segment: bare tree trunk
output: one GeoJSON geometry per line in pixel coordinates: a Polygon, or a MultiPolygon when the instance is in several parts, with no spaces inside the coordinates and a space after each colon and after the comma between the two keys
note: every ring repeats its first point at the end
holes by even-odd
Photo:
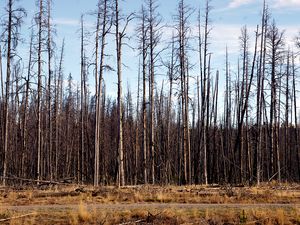
{"type": "MultiPolygon", "coordinates": [[[[81,139],[81,148],[78,149],[77,158],[77,183],[83,182],[83,173],[82,175],[83,167],[83,163],[82,165],[84,152],[85,138],[85,125],[84,127],[85,121],[85,104],[86,104],[84,96],[85,84],[84,79],[85,81],[85,75],[84,48],[84,37],[83,20],[83,16],[81,16],[81,72],[81,86],[80,90],[81,102],[80,117],[81,133],[80,131],[81,139]]],[[[96,156],[95,159],[96,161],[96,156]]]]}
{"type": "Polygon", "coordinates": [[[48,156],[48,160],[50,176],[50,180],[52,181],[53,180],[53,176],[52,157],[52,103],[51,88],[52,70],[51,66],[52,56],[52,38],[51,31],[52,33],[51,26],[51,20],[50,22],[51,16],[51,0],[47,0],[48,8],[48,19],[47,17],[48,35],[47,45],[48,51],[48,134],[49,132],[48,139],[48,151],[49,149],[48,156]]]}
{"type": "MultiPolygon", "coordinates": [[[[278,178],[278,182],[281,183],[281,164],[280,147],[280,143],[279,143],[281,139],[280,136],[280,123],[281,113],[280,109],[281,99],[281,89],[280,91],[282,79],[280,75],[279,80],[278,99],[277,105],[274,107],[277,107],[275,117],[274,117],[276,122],[275,123],[275,143],[276,155],[276,159],[278,178]]],[[[281,71],[281,67],[280,70],[280,74],[282,74],[281,71]]]]}
{"type": "Polygon", "coordinates": [[[207,94],[207,93],[209,93],[208,81],[209,83],[207,63],[208,59],[208,41],[210,32],[209,25],[209,16],[211,7],[209,6],[210,0],[206,0],[205,13],[204,35],[203,64],[203,79],[201,79],[202,101],[202,111],[201,115],[202,123],[203,136],[204,156],[204,177],[205,185],[208,185],[208,181],[207,162],[207,133],[208,129],[207,128],[208,124],[207,123],[209,112],[206,112],[208,103],[209,101],[207,94]]]}
{"type": "Polygon", "coordinates": [[[8,5],[8,9],[9,17],[7,27],[7,33],[8,31],[7,40],[7,49],[6,70],[6,78],[5,93],[4,114],[4,145],[3,166],[3,186],[7,185],[6,184],[7,168],[7,164],[8,144],[8,122],[9,116],[8,118],[9,111],[8,109],[10,93],[9,94],[10,88],[11,67],[11,51],[12,31],[12,10],[13,12],[12,5],[13,4],[12,0],[9,0],[8,5]]]}
{"type": "Polygon", "coordinates": [[[264,77],[264,67],[265,63],[264,59],[265,51],[266,24],[265,20],[266,14],[265,16],[266,11],[265,0],[263,6],[263,11],[261,27],[261,31],[260,50],[260,55],[259,68],[257,82],[257,111],[256,115],[257,119],[257,127],[258,133],[256,141],[256,167],[257,185],[260,185],[261,179],[261,163],[262,153],[261,155],[262,149],[262,118],[262,102],[264,87],[263,83],[264,77]]]}
{"type": "MultiPolygon", "coordinates": [[[[148,183],[147,170],[147,132],[146,107],[146,66],[146,61],[147,53],[145,40],[143,40],[143,66],[142,64],[143,70],[143,163],[144,179],[144,183],[146,184],[148,183]]],[[[144,19],[143,22],[144,24],[144,19]]],[[[144,34],[144,31],[143,32],[144,34]]]]}
{"type": "Polygon", "coordinates": [[[61,48],[60,63],[59,61],[58,77],[56,83],[56,91],[55,110],[55,119],[56,117],[55,124],[55,176],[57,180],[59,177],[59,166],[58,164],[60,156],[60,138],[61,120],[62,100],[63,92],[62,94],[63,88],[63,67],[64,47],[64,39],[61,48]]]}
{"type": "Polygon", "coordinates": [[[197,78],[197,99],[198,99],[197,103],[198,105],[197,109],[198,119],[197,117],[198,123],[198,142],[197,157],[195,165],[196,165],[195,171],[196,181],[200,182],[201,178],[200,171],[201,165],[200,167],[201,162],[200,157],[201,159],[201,149],[202,131],[203,129],[201,119],[202,112],[200,102],[204,99],[200,96],[202,96],[202,92],[200,95],[200,82],[201,80],[201,88],[204,86],[202,85],[203,79],[203,70],[202,65],[203,67],[202,58],[202,46],[201,27],[201,16],[200,11],[199,9],[198,18],[198,44],[199,60],[199,64],[200,80],[199,79],[199,75],[197,78]]]}
{"type": "Polygon", "coordinates": [[[1,97],[0,99],[3,100],[4,96],[4,87],[3,83],[4,85],[3,79],[3,75],[2,60],[2,49],[0,44],[0,81],[1,85],[0,83],[1,93],[1,97]]]}
{"type": "Polygon", "coordinates": [[[187,60],[186,67],[186,82],[185,101],[185,114],[186,120],[185,118],[186,125],[185,123],[186,131],[186,143],[188,159],[187,160],[187,169],[188,171],[187,182],[190,186],[192,183],[192,179],[191,160],[191,153],[190,140],[190,136],[189,117],[189,67],[188,62],[187,60]]]}
{"type": "Polygon", "coordinates": [[[297,110],[297,102],[296,87],[296,83],[295,66],[295,57],[293,53],[292,55],[292,66],[293,72],[292,70],[293,90],[294,110],[294,115],[295,131],[295,135],[296,159],[297,165],[298,165],[296,169],[298,176],[298,182],[300,179],[300,158],[299,141],[298,125],[297,110]]]}
{"type": "Polygon", "coordinates": [[[151,162],[151,166],[152,184],[155,184],[155,147],[154,145],[155,134],[154,107],[154,58],[154,23],[153,12],[154,8],[153,3],[154,5],[153,0],[149,0],[149,38],[150,58],[150,142],[151,162]]]}
{"type": "MultiPolygon", "coordinates": [[[[247,93],[249,79],[248,76],[248,65],[249,57],[248,46],[249,38],[246,25],[244,26],[241,31],[240,42],[241,40],[242,58],[243,56],[242,65],[242,78],[241,91],[239,103],[239,114],[244,103],[245,97],[245,93],[247,93]]],[[[239,157],[240,163],[240,183],[244,183],[246,178],[247,168],[250,164],[250,154],[248,146],[248,105],[246,105],[246,122],[242,129],[241,141],[241,145],[239,157]]],[[[249,171],[250,173],[250,168],[249,171]]]]}
{"type": "Polygon", "coordinates": [[[96,30],[95,47],[95,85],[96,91],[95,95],[96,99],[95,98],[96,104],[96,110],[95,115],[96,113],[95,132],[95,155],[94,160],[95,158],[94,165],[94,186],[98,186],[99,184],[99,162],[100,134],[100,91],[99,89],[100,87],[98,75],[98,53],[99,39],[100,19],[100,7],[98,4],[97,24],[96,30]]]}
{"type": "Polygon", "coordinates": [[[224,180],[227,184],[228,180],[228,178],[227,173],[228,175],[227,169],[228,171],[225,155],[229,155],[230,152],[232,152],[231,137],[231,115],[232,117],[231,110],[231,82],[229,64],[228,53],[228,49],[226,46],[226,89],[225,100],[226,104],[225,109],[225,148],[222,153],[223,159],[223,166],[224,180]],[[224,150],[228,149],[227,150],[227,151],[224,150]]]}
{"type": "Polygon", "coordinates": [[[219,151],[219,147],[217,145],[217,136],[216,138],[218,128],[217,125],[218,107],[219,89],[219,71],[216,72],[216,77],[214,95],[213,101],[214,103],[214,117],[213,128],[214,132],[213,139],[213,147],[214,145],[213,152],[215,154],[213,154],[216,158],[216,164],[217,162],[216,169],[217,171],[216,176],[218,177],[214,178],[219,182],[220,171],[218,155],[219,151]]]}
{"type": "Polygon", "coordinates": [[[22,132],[23,130],[22,136],[23,140],[22,159],[21,157],[22,171],[21,176],[24,177],[26,176],[25,171],[25,154],[28,153],[28,132],[27,128],[28,116],[29,94],[30,84],[31,68],[32,64],[32,60],[33,40],[33,34],[31,34],[30,48],[29,52],[28,67],[26,82],[25,93],[25,100],[23,114],[23,123],[22,132]]]}
{"type": "Polygon", "coordinates": [[[148,183],[147,170],[147,125],[146,104],[147,106],[146,99],[146,87],[147,59],[147,53],[148,45],[146,41],[147,37],[146,18],[146,12],[144,8],[142,6],[140,18],[141,16],[141,23],[139,28],[140,38],[139,36],[140,41],[140,45],[142,57],[142,66],[143,86],[143,95],[142,106],[143,134],[143,173],[144,183],[146,184],[148,183]]]}
{"type": "Polygon", "coordinates": [[[248,87],[246,87],[245,99],[244,103],[241,105],[240,110],[240,116],[238,116],[237,132],[237,136],[235,141],[234,152],[238,152],[237,151],[241,146],[242,128],[243,128],[245,113],[246,115],[247,106],[249,101],[249,97],[253,80],[254,75],[254,71],[255,67],[257,50],[258,34],[258,26],[256,32],[255,49],[252,64],[251,72],[250,76],[249,83],[248,87]]]}
{"type": "Polygon", "coordinates": [[[289,148],[289,108],[289,93],[290,95],[289,86],[290,67],[290,53],[288,49],[287,57],[286,74],[286,80],[285,95],[286,99],[285,100],[285,155],[284,153],[285,163],[284,167],[285,173],[285,177],[287,183],[288,171],[289,167],[288,162],[287,160],[290,153],[289,148]]]}
{"type": "Polygon", "coordinates": [[[139,139],[139,114],[140,92],[140,63],[139,61],[138,78],[137,96],[136,117],[135,134],[135,165],[134,182],[136,186],[138,183],[138,170],[139,154],[140,150],[139,139]]]}
{"type": "Polygon", "coordinates": [[[42,30],[43,10],[43,0],[39,0],[39,6],[38,27],[38,70],[37,74],[38,78],[38,86],[37,107],[37,112],[38,116],[37,121],[37,180],[40,180],[41,170],[41,151],[42,146],[41,127],[41,109],[42,89],[42,30]]]}
{"type": "Polygon", "coordinates": [[[119,138],[118,145],[118,151],[119,155],[118,160],[118,169],[119,173],[118,182],[118,186],[124,186],[125,184],[124,160],[123,138],[123,116],[122,105],[123,101],[122,94],[122,45],[122,39],[125,35],[125,30],[128,24],[128,17],[127,19],[127,23],[124,28],[120,33],[119,29],[119,25],[120,21],[119,14],[120,13],[118,4],[118,0],[115,0],[115,25],[116,35],[115,33],[116,41],[117,63],[118,86],[118,124],[119,130],[118,134],[119,138]]]}
{"type": "Polygon", "coordinates": [[[167,141],[166,160],[166,165],[165,169],[166,179],[165,183],[167,184],[170,182],[171,172],[171,164],[170,160],[171,146],[171,137],[170,139],[171,131],[171,123],[172,103],[172,96],[173,86],[175,57],[175,38],[173,34],[172,39],[171,59],[170,62],[168,66],[169,89],[168,105],[167,114],[167,141]]]}

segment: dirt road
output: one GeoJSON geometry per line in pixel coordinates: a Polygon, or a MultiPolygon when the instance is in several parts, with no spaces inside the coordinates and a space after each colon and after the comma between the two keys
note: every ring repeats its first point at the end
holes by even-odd
{"type": "MultiPolygon", "coordinates": [[[[201,210],[210,209],[253,209],[279,209],[300,208],[300,204],[200,204],[178,203],[132,203],[126,204],[119,203],[115,204],[87,204],[85,205],[88,210],[95,210],[93,209],[102,210],[108,210],[119,211],[137,209],[143,209],[147,210],[154,209],[160,210],[169,209],[197,209],[201,210]]],[[[2,209],[13,211],[27,212],[28,211],[54,211],[75,210],[79,208],[78,204],[72,204],[60,205],[56,204],[54,205],[36,205],[14,206],[9,206],[1,205],[2,209]]]]}

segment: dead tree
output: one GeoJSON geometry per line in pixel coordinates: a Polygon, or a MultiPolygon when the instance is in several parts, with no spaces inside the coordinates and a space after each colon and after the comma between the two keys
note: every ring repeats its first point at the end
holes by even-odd
{"type": "Polygon", "coordinates": [[[297,172],[295,173],[299,175],[298,176],[297,178],[299,182],[300,178],[300,159],[299,140],[298,124],[297,109],[297,101],[296,82],[296,74],[295,61],[295,57],[293,53],[292,56],[292,83],[293,97],[294,115],[294,120],[295,126],[294,133],[295,137],[296,157],[297,166],[296,170],[297,172]]]}
{"type": "Polygon", "coordinates": [[[133,19],[133,14],[128,15],[126,19],[122,29],[120,29],[121,16],[120,15],[119,3],[118,0],[115,0],[115,35],[116,43],[117,65],[118,87],[118,143],[118,186],[124,186],[126,181],[125,179],[124,162],[123,136],[123,118],[122,105],[123,101],[122,92],[122,50],[123,40],[126,36],[126,30],[130,21],[133,19]]]}
{"type": "MultiPolygon", "coordinates": [[[[245,100],[238,106],[240,111],[240,115],[237,115],[237,135],[235,141],[234,148],[234,152],[238,152],[238,151],[241,147],[242,130],[246,113],[248,106],[250,93],[253,81],[255,66],[256,62],[258,35],[258,28],[257,26],[256,34],[255,47],[252,64],[251,69],[248,86],[246,87],[246,91],[244,95],[245,100]]],[[[231,168],[231,170],[235,169],[236,168],[231,168]]],[[[236,176],[234,179],[236,180],[236,176]]]]}
{"type": "MultiPolygon", "coordinates": [[[[249,50],[248,52],[249,38],[248,32],[246,26],[244,26],[241,31],[241,35],[240,37],[241,47],[242,55],[241,53],[242,61],[242,83],[240,84],[241,88],[241,90],[238,109],[240,110],[244,104],[245,98],[245,93],[247,93],[248,83],[249,81],[248,74],[249,50]]],[[[245,125],[246,126],[242,128],[241,139],[241,146],[239,150],[239,154],[238,155],[240,163],[240,176],[239,178],[241,183],[244,183],[246,178],[246,168],[249,168],[248,172],[251,174],[250,170],[251,170],[250,166],[251,162],[248,160],[251,160],[250,151],[248,144],[248,127],[249,119],[248,114],[249,108],[247,104],[246,106],[245,125]],[[245,139],[244,136],[244,132],[245,134],[245,139]],[[245,164],[246,161],[246,166],[245,164]]]]}
{"type": "Polygon", "coordinates": [[[39,10],[36,20],[37,25],[38,29],[38,35],[37,33],[38,39],[38,43],[37,52],[38,56],[37,61],[38,66],[37,73],[38,82],[37,85],[37,119],[36,123],[37,129],[37,180],[40,180],[41,176],[42,165],[41,161],[42,147],[42,123],[42,101],[41,103],[42,97],[42,65],[43,61],[42,59],[43,43],[44,39],[43,35],[44,29],[44,13],[45,15],[44,6],[44,2],[43,0],[39,0],[38,4],[39,10]]]}
{"type": "Polygon", "coordinates": [[[189,68],[188,67],[188,55],[187,50],[188,46],[189,32],[188,20],[191,14],[191,9],[185,4],[183,0],[180,0],[178,7],[178,14],[177,19],[178,24],[176,28],[177,32],[178,32],[177,36],[178,40],[178,51],[179,67],[181,90],[182,112],[183,118],[182,116],[183,129],[182,133],[183,137],[183,175],[184,173],[183,183],[187,184],[191,184],[191,163],[190,156],[191,158],[190,149],[190,144],[189,121],[189,101],[188,92],[189,88],[188,85],[189,81],[188,72],[189,68]]]}
{"type": "Polygon", "coordinates": [[[47,154],[48,162],[48,171],[50,175],[50,179],[52,182],[53,176],[52,153],[52,134],[53,130],[52,121],[52,91],[51,93],[52,87],[52,79],[53,73],[52,66],[53,50],[53,46],[52,33],[53,31],[51,23],[51,0],[47,0],[47,42],[48,62],[48,85],[47,92],[48,90],[47,96],[48,106],[47,104],[48,110],[47,108],[48,114],[48,150],[47,154]]]}
{"type": "Polygon", "coordinates": [[[3,82],[4,84],[3,79],[3,75],[2,60],[2,48],[0,44],[0,79],[1,85],[0,83],[1,93],[1,101],[3,101],[4,95],[4,87],[3,82]]]}
{"type": "Polygon", "coordinates": [[[289,120],[290,104],[289,106],[290,100],[290,85],[289,87],[290,79],[290,69],[291,65],[290,61],[291,55],[290,56],[290,51],[289,49],[287,53],[286,66],[286,72],[285,70],[286,75],[285,78],[286,76],[285,82],[286,80],[285,87],[285,113],[284,118],[285,116],[284,131],[285,135],[284,133],[285,138],[284,147],[285,151],[284,152],[284,164],[285,178],[287,183],[288,172],[290,167],[288,160],[290,157],[291,152],[290,151],[290,146],[289,141],[290,143],[289,124],[289,120]]]}
{"type": "MultiPolygon", "coordinates": [[[[138,74],[138,80],[137,95],[136,112],[136,116],[135,133],[135,167],[134,180],[134,184],[137,185],[138,183],[138,176],[139,154],[140,150],[139,137],[139,120],[140,114],[139,116],[140,100],[140,76],[141,72],[140,67],[140,63],[139,61],[138,74]]],[[[128,92],[129,94],[129,89],[128,92]]]]}
{"type": "Polygon", "coordinates": [[[268,51],[267,52],[268,59],[268,63],[270,67],[270,87],[271,91],[270,118],[270,135],[271,133],[270,142],[270,172],[272,177],[276,172],[278,175],[278,182],[282,181],[281,180],[280,155],[278,147],[278,133],[276,128],[278,119],[278,112],[277,108],[278,100],[278,80],[279,76],[278,72],[278,68],[282,55],[282,49],[284,44],[283,37],[284,33],[279,31],[280,30],[276,27],[275,20],[274,22],[270,25],[266,34],[268,51]],[[274,163],[276,159],[276,164],[274,163]],[[275,169],[277,165],[277,170],[275,169]]]}
{"type": "MultiPolygon", "coordinates": [[[[5,90],[5,94],[3,115],[3,122],[4,132],[3,136],[4,136],[3,140],[4,144],[3,159],[3,170],[2,174],[3,178],[3,185],[6,186],[6,180],[7,172],[8,164],[7,166],[8,160],[7,156],[8,152],[8,146],[9,134],[8,130],[9,124],[9,105],[11,82],[12,63],[14,58],[16,55],[16,49],[18,45],[19,41],[19,30],[21,26],[23,17],[27,15],[24,8],[15,8],[15,1],[11,0],[8,0],[7,5],[5,9],[6,17],[3,24],[4,28],[3,39],[5,43],[6,61],[6,69],[5,90]]],[[[3,87],[2,74],[2,64],[1,67],[1,82],[3,87]]],[[[2,98],[3,96],[3,89],[2,87],[2,98]]]]}
{"type": "Polygon", "coordinates": [[[61,49],[59,62],[58,71],[58,75],[56,79],[55,102],[55,176],[57,180],[61,175],[59,169],[59,159],[61,155],[61,149],[60,145],[61,139],[61,131],[60,133],[61,127],[62,115],[63,89],[63,81],[64,77],[63,70],[63,65],[64,53],[65,43],[63,39],[61,49]]]}
{"type": "Polygon", "coordinates": [[[95,73],[96,95],[96,114],[95,145],[95,152],[94,175],[94,184],[96,187],[99,183],[100,155],[100,147],[101,139],[100,141],[101,133],[101,111],[102,111],[100,106],[102,101],[102,97],[103,75],[105,65],[104,62],[105,56],[106,38],[110,31],[111,25],[111,21],[109,13],[109,0],[99,0],[98,4],[97,21],[96,29],[95,48],[95,73]],[[100,58],[99,55],[99,43],[100,41],[100,58]]]}
{"type": "Polygon", "coordinates": [[[256,155],[255,159],[256,163],[256,169],[257,185],[260,185],[261,179],[261,174],[262,152],[262,143],[263,139],[262,134],[263,136],[262,127],[262,118],[263,108],[264,90],[265,70],[266,44],[266,36],[268,17],[268,12],[267,10],[265,0],[263,4],[263,9],[261,25],[260,42],[259,60],[257,76],[257,94],[256,109],[256,113],[257,133],[255,153],[256,155]]]}
{"type": "Polygon", "coordinates": [[[149,87],[150,109],[150,142],[151,168],[151,176],[152,184],[154,184],[156,180],[155,177],[155,159],[156,155],[155,144],[155,116],[154,112],[155,102],[154,96],[155,82],[155,70],[157,66],[157,60],[159,59],[160,51],[158,51],[158,45],[161,39],[161,20],[160,15],[157,11],[158,7],[156,0],[147,0],[148,13],[147,24],[146,26],[148,30],[149,34],[149,46],[148,50],[149,52],[148,58],[149,56],[149,87]]]}
{"type": "Polygon", "coordinates": [[[95,126],[95,151],[94,172],[94,186],[98,186],[99,182],[99,163],[100,155],[99,157],[100,151],[100,101],[100,92],[101,87],[99,83],[98,72],[98,62],[99,52],[98,54],[99,48],[99,42],[100,22],[100,5],[98,5],[97,23],[96,27],[95,48],[95,72],[94,70],[95,76],[95,90],[96,90],[95,94],[96,110],[95,115],[96,113],[95,126]]]}
{"type": "Polygon", "coordinates": [[[148,153],[147,148],[147,119],[146,110],[147,106],[146,97],[146,90],[147,68],[148,46],[148,31],[146,23],[147,16],[148,16],[144,6],[142,6],[139,17],[140,22],[137,29],[140,54],[142,58],[142,73],[143,85],[142,110],[142,114],[143,142],[143,173],[144,183],[147,184],[148,182],[148,175],[147,177],[148,171],[147,162],[148,156],[147,158],[148,153]]]}
{"type": "Polygon", "coordinates": [[[176,63],[175,46],[175,40],[174,33],[172,37],[171,50],[171,57],[170,61],[168,65],[168,69],[169,87],[169,96],[168,100],[167,119],[167,144],[165,168],[166,184],[170,182],[171,170],[170,153],[171,155],[171,136],[170,138],[171,132],[171,123],[172,117],[171,119],[172,110],[173,84],[175,77],[175,67],[176,63]]]}
{"type": "Polygon", "coordinates": [[[83,181],[82,173],[83,167],[83,158],[84,150],[85,138],[84,133],[85,129],[84,125],[85,119],[85,104],[86,104],[84,96],[85,86],[85,61],[84,57],[85,53],[84,44],[84,34],[83,15],[81,18],[81,50],[80,48],[81,54],[81,68],[80,72],[81,76],[81,89],[80,87],[81,95],[80,93],[81,99],[81,109],[80,114],[81,126],[81,147],[78,151],[77,156],[77,171],[78,169],[77,176],[77,182],[79,185],[80,181],[83,181]],[[79,159],[81,158],[82,160],[79,159]]]}
{"type": "Polygon", "coordinates": [[[209,44],[209,40],[211,29],[209,26],[210,20],[210,10],[211,12],[210,0],[206,0],[204,20],[205,20],[204,24],[203,45],[203,55],[202,53],[203,61],[203,65],[201,66],[202,70],[201,75],[203,74],[203,77],[201,79],[201,97],[202,95],[201,101],[202,105],[201,110],[201,128],[202,132],[203,148],[204,148],[203,155],[204,181],[207,186],[208,183],[207,160],[208,145],[207,141],[208,131],[208,126],[207,121],[209,117],[209,113],[207,110],[207,106],[209,106],[209,92],[208,63],[210,55],[208,51],[210,50],[208,48],[209,44]]]}
{"type": "Polygon", "coordinates": [[[25,79],[25,96],[23,112],[23,116],[22,133],[22,139],[23,137],[22,146],[22,154],[21,161],[22,167],[21,165],[22,170],[21,175],[22,177],[26,177],[25,170],[25,164],[26,164],[25,160],[25,156],[26,152],[28,155],[28,127],[27,129],[28,117],[29,99],[30,83],[32,66],[33,46],[33,37],[34,39],[33,31],[32,31],[30,43],[29,54],[28,65],[27,72],[27,76],[25,79]]]}

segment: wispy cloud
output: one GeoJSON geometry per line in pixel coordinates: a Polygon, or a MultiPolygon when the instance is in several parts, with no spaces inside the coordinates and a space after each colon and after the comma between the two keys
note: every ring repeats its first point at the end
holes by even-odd
{"type": "Polygon", "coordinates": [[[284,7],[286,8],[297,7],[297,8],[299,7],[300,9],[300,0],[274,0],[274,7],[276,8],[280,8],[284,7]]]}
{"type": "MultiPolygon", "coordinates": [[[[239,24],[215,24],[213,29],[212,32],[212,46],[215,53],[215,54],[219,54],[224,55],[225,53],[225,47],[228,46],[228,53],[234,55],[239,54],[240,48],[240,42],[239,38],[241,34],[241,30],[242,26],[239,24]]],[[[252,52],[254,51],[254,36],[255,38],[254,32],[256,29],[256,27],[252,25],[253,26],[247,26],[248,36],[249,34],[250,40],[250,47],[249,51],[252,52]]]]}
{"type": "MultiPolygon", "coordinates": [[[[79,19],[65,18],[57,18],[52,20],[53,24],[60,26],[61,26],[78,27],[79,29],[80,25],[80,21],[79,19]]],[[[84,20],[84,26],[90,28],[94,27],[94,23],[88,20],[84,20]]]]}
{"type": "Polygon", "coordinates": [[[53,20],[53,23],[57,25],[73,26],[78,26],[80,22],[79,20],[64,18],[57,18],[53,20]]]}
{"type": "Polygon", "coordinates": [[[295,25],[283,25],[279,26],[279,29],[284,31],[285,41],[286,44],[288,48],[290,48],[292,50],[296,47],[295,40],[295,39],[298,34],[299,30],[299,26],[295,25]]]}
{"type": "Polygon", "coordinates": [[[231,0],[231,1],[228,6],[229,9],[232,9],[237,8],[241,6],[249,4],[254,2],[256,0],[231,0]]]}

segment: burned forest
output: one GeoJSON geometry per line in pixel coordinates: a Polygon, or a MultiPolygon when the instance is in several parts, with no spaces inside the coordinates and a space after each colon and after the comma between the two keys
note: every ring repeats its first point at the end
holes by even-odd
{"type": "Polygon", "coordinates": [[[239,37],[235,38],[239,46],[236,59],[232,60],[230,43],[224,47],[222,67],[216,67],[216,54],[212,49],[214,26],[212,1],[208,0],[189,5],[183,0],[174,1],[172,21],[166,21],[159,10],[160,0],[136,1],[140,9],[135,12],[127,12],[124,1],[114,0],[95,0],[95,7],[78,18],[77,33],[72,37],[65,37],[64,41],[57,41],[59,34],[52,14],[56,1],[46,0],[37,0],[33,18],[27,13],[26,1],[6,0],[0,3],[4,13],[1,17],[0,75],[0,179],[3,186],[22,185],[29,181],[40,182],[70,182],[75,184],[100,186],[109,185],[122,186],[144,184],[166,185],[219,184],[257,185],[275,180],[279,182],[300,182],[300,162],[299,91],[300,33],[291,41],[287,40],[285,31],[278,26],[267,2],[262,2],[256,28],[241,24],[239,37]],[[76,39],[80,54],[76,56],[79,63],[77,74],[69,73],[65,59],[70,56],[64,52],[70,38],[76,39]],[[113,82],[110,77],[115,77],[116,92],[112,95],[108,85],[113,82]],[[134,57],[135,65],[125,65],[130,57],[134,57]]]}

